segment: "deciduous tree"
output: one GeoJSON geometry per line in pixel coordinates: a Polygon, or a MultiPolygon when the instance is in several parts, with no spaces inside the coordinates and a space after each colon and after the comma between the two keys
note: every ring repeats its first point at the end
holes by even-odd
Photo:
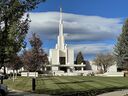
{"type": "Polygon", "coordinates": [[[9,54],[15,54],[20,51],[21,48],[25,45],[24,42],[25,35],[27,34],[28,29],[28,25],[29,21],[28,18],[28,14],[26,18],[27,19],[21,19],[25,12],[32,10],[36,7],[36,5],[40,3],[41,1],[45,1],[43,0],[1,0],[0,3],[0,68],[7,62],[9,62],[9,59],[11,55],[9,54]]]}
{"type": "Polygon", "coordinates": [[[113,65],[115,60],[113,55],[112,55],[109,53],[105,54],[97,54],[94,60],[94,63],[93,64],[98,66],[99,68],[100,66],[100,71],[104,73],[105,72],[107,72],[108,68],[113,65]]]}
{"type": "Polygon", "coordinates": [[[23,63],[21,59],[21,57],[16,54],[12,54],[14,55],[12,57],[11,55],[10,62],[7,63],[6,67],[12,70],[13,70],[13,80],[14,82],[14,77],[17,77],[18,70],[23,67],[23,63]],[[14,71],[16,71],[16,75],[15,72],[14,71]],[[14,74],[15,74],[15,75],[14,76],[14,74]]]}
{"type": "Polygon", "coordinates": [[[41,47],[42,47],[42,43],[39,37],[37,36],[36,36],[35,32],[32,36],[31,40],[30,38],[30,43],[32,47],[32,49],[28,51],[26,51],[23,55],[24,67],[29,71],[36,71],[40,69],[44,64],[48,63],[48,60],[47,55],[41,47]]]}

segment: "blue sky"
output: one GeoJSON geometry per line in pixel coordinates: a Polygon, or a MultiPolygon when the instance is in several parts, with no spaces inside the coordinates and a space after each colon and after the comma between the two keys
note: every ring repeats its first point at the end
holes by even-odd
{"type": "Polygon", "coordinates": [[[39,4],[38,8],[34,10],[34,12],[38,12],[51,11],[58,11],[59,7],[62,6],[64,11],[70,13],[80,14],[87,15],[95,15],[106,17],[111,17],[109,18],[116,17],[127,17],[128,13],[127,10],[128,8],[127,3],[128,5],[128,0],[47,0],[45,3],[39,4]]]}
{"type": "MultiPolygon", "coordinates": [[[[63,9],[64,30],[66,42],[69,46],[70,47],[74,48],[76,54],[80,51],[82,51],[83,55],[84,55],[86,60],[91,60],[94,58],[95,54],[99,53],[112,52],[115,43],[117,38],[121,32],[122,25],[125,19],[127,18],[128,14],[128,8],[127,3],[128,5],[128,0],[46,0],[46,2],[39,4],[37,8],[31,12],[30,13],[30,17],[32,21],[30,25],[30,32],[27,37],[30,37],[30,33],[33,32],[37,33],[40,37],[43,42],[43,48],[48,52],[49,48],[54,48],[56,43],[56,38],[58,34],[59,9],[61,5],[63,9]]],[[[27,46],[30,47],[30,45],[27,46]]]]}

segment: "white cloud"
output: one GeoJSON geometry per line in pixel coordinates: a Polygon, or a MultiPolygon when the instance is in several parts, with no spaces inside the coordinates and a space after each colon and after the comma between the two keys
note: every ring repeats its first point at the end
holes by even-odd
{"type": "MultiPolygon", "coordinates": [[[[73,40],[77,41],[82,40],[99,40],[114,39],[118,36],[121,31],[122,23],[121,25],[122,21],[120,18],[108,18],[97,16],[89,16],[79,15],[67,13],[63,13],[64,25],[64,31],[66,39],[67,40],[73,40]]],[[[30,30],[31,32],[35,32],[39,34],[43,39],[56,39],[57,33],[58,35],[59,17],[59,13],[57,12],[44,12],[40,13],[30,13],[30,17],[32,21],[30,24],[30,30]]]]}
{"type": "Polygon", "coordinates": [[[70,47],[74,49],[76,55],[80,50],[83,54],[88,55],[95,55],[99,53],[101,53],[112,52],[113,50],[114,45],[112,44],[98,43],[94,44],[80,44],[74,45],[70,45],[70,47]]]}
{"type": "MultiPolygon", "coordinates": [[[[94,55],[98,53],[111,52],[112,52],[113,48],[114,45],[112,44],[102,42],[105,40],[116,40],[117,36],[120,34],[123,20],[120,18],[108,18],[97,16],[89,16],[73,14],[68,13],[64,13],[63,15],[64,25],[64,29],[65,39],[70,41],[74,41],[78,44],[74,43],[74,45],[68,45],[71,47],[75,50],[75,54],[79,52],[80,51],[82,51],[83,54],[88,55],[94,55]],[[79,44],[78,42],[81,41],[93,41],[93,44],[79,44]],[[94,42],[96,41],[100,42],[98,43],[94,42]]],[[[30,24],[30,33],[27,35],[30,36],[31,32],[35,32],[36,33],[40,36],[42,40],[44,39],[49,40],[54,39],[54,40],[58,39],[56,38],[58,34],[59,28],[59,12],[44,12],[40,13],[30,13],[30,17],[32,21],[30,24]]],[[[49,51],[46,49],[45,49],[45,50],[49,51]]]]}

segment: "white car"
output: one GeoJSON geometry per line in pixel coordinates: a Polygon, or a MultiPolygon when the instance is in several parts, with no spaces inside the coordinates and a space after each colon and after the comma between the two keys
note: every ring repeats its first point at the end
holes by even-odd
{"type": "Polygon", "coordinates": [[[0,96],[7,96],[8,91],[8,87],[6,85],[2,84],[0,84],[0,96]]]}

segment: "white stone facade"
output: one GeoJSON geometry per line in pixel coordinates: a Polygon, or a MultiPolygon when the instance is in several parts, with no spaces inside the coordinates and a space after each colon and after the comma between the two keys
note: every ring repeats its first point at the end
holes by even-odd
{"type": "Polygon", "coordinates": [[[82,64],[83,65],[75,65],[74,62],[74,51],[73,49],[68,47],[65,43],[63,31],[63,25],[62,14],[62,10],[60,7],[60,14],[59,29],[59,34],[57,38],[57,43],[54,49],[50,49],[49,54],[49,60],[50,64],[49,66],[51,70],[50,70],[53,75],[67,75],[65,74],[69,75],[73,75],[73,74],[75,75],[76,74],[74,68],[75,67],[81,67],[81,71],[82,70],[84,69],[82,68],[86,66],[82,64]]]}

